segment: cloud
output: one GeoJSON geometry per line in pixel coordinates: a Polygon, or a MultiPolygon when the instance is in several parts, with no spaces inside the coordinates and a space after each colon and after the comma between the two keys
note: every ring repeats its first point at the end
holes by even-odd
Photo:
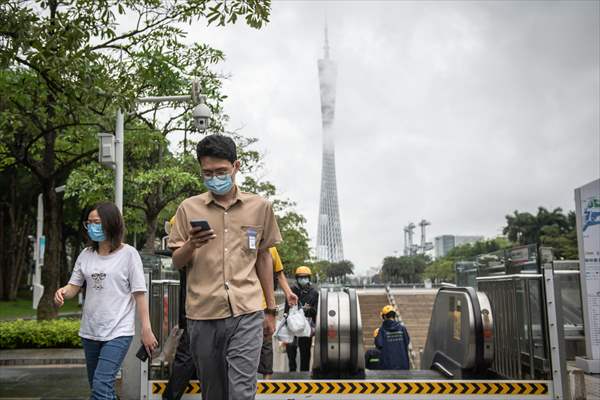
{"type": "Polygon", "coordinates": [[[499,234],[506,215],[514,210],[534,211],[538,205],[574,209],[573,189],[600,176],[600,7],[598,2],[324,2],[274,1],[270,24],[258,32],[241,24],[222,28],[194,26],[190,30],[190,39],[206,42],[225,51],[228,60],[219,67],[232,76],[223,86],[229,98],[224,105],[233,129],[244,126],[241,133],[261,139],[256,147],[265,153],[265,174],[285,196],[294,200],[308,221],[307,227],[314,241],[317,229],[321,160],[321,129],[317,59],[322,57],[324,19],[328,20],[332,58],[338,63],[336,118],[336,160],[338,191],[345,254],[362,272],[403,247],[403,225],[425,218],[432,222],[428,236],[444,234],[480,234],[490,237],[499,234]]]}

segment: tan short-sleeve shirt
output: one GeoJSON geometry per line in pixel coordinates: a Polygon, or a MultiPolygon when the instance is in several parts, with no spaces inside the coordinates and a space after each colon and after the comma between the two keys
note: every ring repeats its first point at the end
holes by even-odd
{"type": "Polygon", "coordinates": [[[191,264],[187,270],[186,316],[190,319],[199,320],[219,319],[246,314],[262,310],[262,290],[255,267],[258,251],[267,250],[281,241],[281,236],[272,207],[269,201],[257,195],[243,192],[236,188],[236,202],[226,210],[218,204],[210,192],[188,198],[182,202],[177,211],[175,224],[170,234],[168,246],[174,250],[180,247],[187,241],[190,228],[190,221],[194,219],[206,219],[217,236],[205,245],[195,250],[191,264]]]}

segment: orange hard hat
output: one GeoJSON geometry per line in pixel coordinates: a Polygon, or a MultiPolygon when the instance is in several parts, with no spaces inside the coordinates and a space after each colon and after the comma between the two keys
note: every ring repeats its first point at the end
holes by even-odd
{"type": "Polygon", "coordinates": [[[295,274],[296,276],[303,275],[307,275],[311,276],[312,274],[312,272],[310,268],[306,266],[301,266],[296,269],[295,274]]]}
{"type": "Polygon", "coordinates": [[[380,316],[383,317],[391,312],[395,312],[395,310],[393,306],[391,305],[387,305],[383,307],[380,313],[380,316]]]}

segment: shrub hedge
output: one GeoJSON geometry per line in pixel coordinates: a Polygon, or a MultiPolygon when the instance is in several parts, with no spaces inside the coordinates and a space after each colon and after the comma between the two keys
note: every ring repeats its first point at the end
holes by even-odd
{"type": "Polygon", "coordinates": [[[44,321],[28,320],[21,320],[17,320],[0,322],[0,349],[31,348],[77,348],[81,347],[81,340],[78,334],[80,323],[80,319],[61,319],[44,321]]]}

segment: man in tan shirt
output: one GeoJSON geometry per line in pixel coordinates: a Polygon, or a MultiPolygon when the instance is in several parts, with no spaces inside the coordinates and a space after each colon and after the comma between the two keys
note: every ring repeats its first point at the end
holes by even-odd
{"type": "Polygon", "coordinates": [[[178,269],[189,263],[187,270],[186,311],[191,352],[199,375],[203,397],[210,400],[229,399],[254,399],[256,390],[256,375],[263,335],[272,335],[275,325],[276,308],[273,290],[273,272],[271,256],[268,249],[282,240],[270,202],[257,195],[241,192],[235,183],[235,176],[240,167],[235,144],[231,138],[220,135],[209,135],[197,145],[197,156],[208,192],[183,200],[177,211],[175,225],[169,236],[169,246],[173,251],[173,263],[178,269]],[[263,293],[268,307],[263,309],[263,293]],[[203,229],[207,222],[211,229],[203,229]]]}

